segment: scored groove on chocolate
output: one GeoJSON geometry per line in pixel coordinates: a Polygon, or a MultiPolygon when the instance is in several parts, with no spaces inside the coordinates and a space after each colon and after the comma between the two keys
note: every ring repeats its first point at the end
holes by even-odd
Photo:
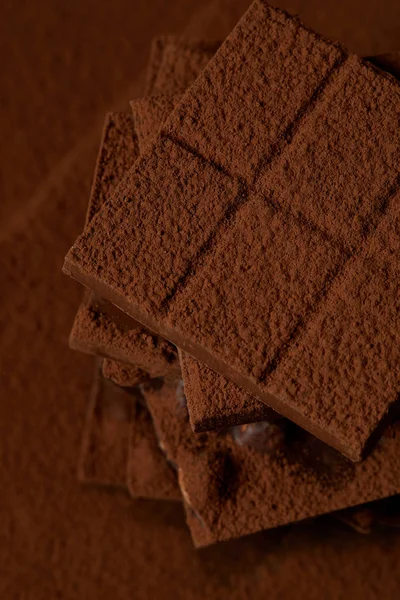
{"type": "MultiPolygon", "coordinates": [[[[268,410],[266,406],[255,397],[245,392],[188,355],[181,351],[180,356],[183,378],[185,382],[185,391],[192,429],[197,432],[220,429],[233,425],[271,418],[271,415],[267,416],[268,410]]],[[[367,60],[381,64],[395,76],[400,74],[398,52],[367,60]]],[[[149,103],[144,103],[142,109],[146,108],[148,124],[155,121],[153,128],[154,133],[160,126],[160,114],[155,112],[149,103]]],[[[325,230],[319,230],[332,244],[337,241],[325,230]]],[[[304,223],[304,216],[292,212],[292,216],[304,223]]],[[[285,211],[285,207],[279,204],[280,210],[285,211]]],[[[271,208],[274,209],[274,205],[267,200],[271,208]]],[[[165,115],[169,114],[166,109],[165,115]]],[[[310,220],[307,225],[311,226],[310,220]]]]}
{"type": "MultiPolygon", "coordinates": [[[[373,386],[359,413],[351,413],[352,430],[345,421],[334,424],[336,407],[321,420],[307,403],[307,391],[294,398],[275,390],[272,398],[268,382],[259,381],[277,347],[281,347],[303,313],[312,307],[332,271],[346,261],[332,244],[323,243],[316,230],[323,224],[336,234],[339,221],[348,232],[351,252],[368,236],[364,225],[373,214],[378,223],[380,187],[393,184],[398,157],[398,85],[351,56],[332,74],[312,110],[304,114],[289,145],[259,175],[251,198],[239,208],[241,221],[236,233],[245,243],[238,247],[233,236],[221,256],[226,239],[221,235],[211,252],[200,260],[195,277],[188,278],[162,311],[166,299],[214,229],[204,216],[218,210],[214,223],[222,219],[221,199],[227,210],[237,197],[231,190],[226,198],[226,183],[217,177],[215,169],[160,136],[127,176],[123,205],[113,216],[112,227],[99,219],[87,229],[66,260],[66,271],[102,291],[126,310],[188,351],[259,395],[265,401],[355,459],[359,459],[371,431],[378,425],[389,404],[379,398],[379,387],[373,386]],[[243,300],[239,290],[247,289],[243,272],[252,265],[239,262],[241,254],[250,256],[251,240],[258,236],[264,245],[260,250],[269,261],[267,270],[258,265],[248,282],[255,301],[239,313],[233,309],[243,300]],[[287,215],[270,212],[262,197],[276,193],[280,204],[289,202],[315,225],[299,237],[299,225],[287,215]],[[307,172],[309,160],[324,161],[314,180],[292,175],[293,169],[307,172]],[[292,281],[301,282],[305,272],[319,275],[316,280],[290,297],[292,281]],[[279,286],[257,295],[257,284],[275,278],[285,286],[281,295],[279,286]],[[284,225],[290,228],[292,249],[300,252],[300,260],[284,251],[284,225]],[[269,223],[262,230],[247,208],[251,203],[269,223]],[[221,280],[216,255],[226,261],[228,278],[221,280]],[[278,242],[283,250],[276,266],[271,260],[278,242]],[[307,186],[317,184],[321,191],[308,199],[307,186]],[[303,150],[301,161],[285,162],[286,157],[303,150]],[[256,353],[242,354],[248,337],[256,353]],[[163,197],[174,198],[166,216],[163,197]],[[359,149],[361,167],[354,164],[354,149],[359,149]],[[268,322],[252,320],[256,309],[268,322]],[[332,174],[328,169],[339,160],[341,167],[332,174]],[[372,401],[378,408],[370,422],[372,401]],[[202,181],[194,176],[194,164],[201,175],[202,181]],[[325,135],[316,135],[319,126],[325,129],[325,135]],[[320,112],[326,103],[329,108],[328,115],[320,112]],[[336,213],[340,218],[336,224],[331,215],[336,213]],[[118,275],[112,268],[118,259],[118,275]],[[222,337],[223,327],[231,329],[222,337]],[[335,154],[338,146],[344,157],[335,154]],[[372,183],[363,187],[368,176],[372,183]],[[149,264],[150,255],[158,262],[149,264]]],[[[274,18],[260,20],[260,2],[256,2],[202,74],[162,130],[188,140],[193,149],[227,167],[234,177],[240,175],[251,181],[258,164],[314,94],[322,80],[345,53],[333,44],[328,44],[279,11],[267,10],[274,18]],[[246,102],[261,101],[255,95],[263,88],[262,111],[264,121],[273,115],[275,122],[264,126],[249,150],[250,131],[240,126],[246,102]],[[256,65],[250,68],[239,53],[254,41],[254,31],[263,38],[256,65]],[[274,95],[274,75],[283,93],[289,90],[284,102],[274,95]],[[213,77],[217,83],[222,73],[225,79],[222,89],[209,90],[213,77]],[[234,111],[220,124],[214,122],[228,108],[234,111]],[[271,89],[263,86],[266,71],[271,76],[271,89]],[[279,55],[268,55],[273,39],[279,55]],[[231,139],[236,130],[235,143],[226,144],[225,133],[231,139]],[[211,120],[208,127],[203,127],[204,115],[211,120]],[[198,105],[202,95],[210,101],[198,105]]],[[[325,405],[341,404],[352,411],[352,403],[338,395],[332,387],[320,390],[319,403],[326,394],[325,405]]],[[[231,221],[230,233],[239,220],[231,221]]]]}

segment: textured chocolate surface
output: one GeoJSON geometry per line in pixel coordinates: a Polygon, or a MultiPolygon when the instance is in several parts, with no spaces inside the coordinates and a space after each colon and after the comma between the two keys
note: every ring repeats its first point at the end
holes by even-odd
{"type": "Polygon", "coordinates": [[[141,369],[137,367],[123,363],[110,359],[104,359],[102,363],[102,373],[105,378],[122,387],[133,387],[149,379],[149,374],[141,369]]]}
{"type": "MultiPolygon", "coordinates": [[[[175,358],[175,351],[171,345],[142,328],[123,313],[91,292],[87,292],[77,314],[71,338],[75,346],[98,354],[120,356],[128,361],[138,354],[141,363],[144,357],[151,374],[155,376],[169,371],[172,377],[175,371],[171,365],[175,358]]],[[[144,100],[139,99],[131,102],[135,125],[133,129],[130,118],[123,114],[107,115],[87,215],[87,223],[99,209],[105,196],[121,177],[123,167],[130,164],[132,157],[123,152],[121,157],[113,156],[120,146],[129,148],[130,138],[137,138],[139,147],[144,145],[156,132],[174,106],[176,99],[168,96],[158,96],[144,100]]],[[[175,475],[158,446],[150,416],[146,408],[136,402],[134,414],[130,426],[130,432],[127,480],[128,489],[133,497],[164,499],[181,499],[175,475]]],[[[170,86],[175,82],[175,87],[178,91],[183,83],[188,83],[195,76],[193,65],[198,64],[202,54],[207,57],[205,42],[187,42],[168,37],[169,49],[176,48],[174,55],[180,50],[180,58],[175,61],[180,73],[168,81],[170,86]]],[[[106,358],[102,363],[102,372],[104,377],[123,387],[133,387],[149,378],[149,374],[138,367],[106,358]]],[[[85,469],[90,449],[88,439],[95,448],[90,452],[96,459],[96,443],[98,436],[98,423],[94,414],[97,405],[103,402],[99,387],[107,384],[96,379],[95,396],[90,405],[85,430],[83,447],[79,470],[83,480],[91,481],[85,469]]],[[[164,42],[167,38],[154,40],[148,71],[148,83],[160,67],[159,60],[163,55],[164,42]]],[[[103,484],[113,484],[114,472],[107,481],[107,464],[113,460],[118,461],[121,457],[110,448],[110,457],[106,460],[103,484]]],[[[126,432],[122,432],[119,446],[124,449],[126,432]]],[[[163,68],[168,68],[169,61],[162,61],[163,68]]],[[[124,470],[120,464],[119,475],[124,470]]]]}
{"type": "Polygon", "coordinates": [[[140,151],[143,152],[153,139],[164,122],[179,100],[180,94],[169,95],[165,95],[152,96],[134,99],[130,103],[135,125],[135,130],[137,135],[140,151]]]}
{"type": "MultiPolygon", "coordinates": [[[[79,308],[71,333],[70,340],[71,347],[78,350],[112,358],[135,365],[149,372],[152,377],[165,375],[169,371],[179,373],[179,368],[175,348],[166,341],[155,335],[94,294],[87,293],[79,308]]],[[[147,128],[147,121],[141,110],[140,101],[132,102],[135,124],[129,115],[117,113],[107,115],[97,162],[86,222],[88,223],[97,212],[105,199],[110,195],[125,173],[132,165],[150,132],[147,128]]],[[[172,90],[178,92],[191,84],[217,47],[216,43],[196,42],[170,36],[154,39],[147,74],[147,83],[146,88],[149,94],[172,90]]],[[[161,124],[172,108],[171,99],[156,96],[151,102],[154,111],[163,111],[163,117],[156,120],[161,124]]],[[[155,134],[153,121],[152,135],[155,134]]],[[[115,371],[120,368],[116,364],[115,371]]]]}
{"type": "MultiPolygon", "coordinates": [[[[127,495],[76,484],[76,462],[91,377],[91,357],[69,350],[67,340],[82,288],[64,277],[59,270],[66,249],[82,228],[98,145],[98,134],[105,111],[122,106],[135,95],[131,88],[146,61],[150,37],[160,30],[160,13],[163,31],[180,31],[189,26],[191,35],[221,36],[230,29],[247,3],[229,0],[176,0],[135,3],[118,0],[113,5],[84,1],[68,4],[68,10],[46,0],[38,6],[33,3],[2,3],[0,9],[4,23],[2,41],[6,67],[1,75],[6,101],[0,116],[4,133],[1,154],[5,177],[0,210],[7,208],[7,195],[18,218],[19,234],[11,234],[3,218],[1,252],[1,365],[0,440],[2,459],[0,464],[2,529],[0,590],[2,598],[97,600],[142,598],[156,600],[172,597],[181,600],[267,598],[275,593],[279,600],[356,598],[387,600],[397,597],[400,584],[400,534],[381,526],[369,536],[361,536],[329,519],[280,529],[195,551],[178,503],[143,501],[131,502],[127,495]],[[98,116],[89,151],[72,147],[98,116]],[[32,210],[31,194],[41,197],[41,205],[32,210]],[[52,171],[67,150],[69,159],[52,171]]],[[[399,4],[396,0],[338,1],[290,0],[290,6],[327,34],[338,37],[359,52],[383,51],[398,44],[399,4]]]]}
{"type": "MultiPolygon", "coordinates": [[[[73,349],[116,359],[139,367],[149,372],[154,377],[166,374],[174,364],[178,372],[176,349],[171,344],[147,330],[110,304],[88,291],[79,307],[70,336],[70,344],[73,349]]],[[[94,177],[86,219],[87,225],[97,212],[107,196],[111,194],[127,170],[131,167],[138,155],[138,144],[132,117],[123,113],[109,113],[106,117],[94,177]]],[[[119,368],[116,364],[113,372],[117,373],[119,368]]]]}
{"type": "MultiPolygon", "coordinates": [[[[187,403],[192,429],[197,432],[223,428],[229,426],[274,418],[274,412],[263,403],[218,374],[181,351],[180,358],[182,373],[185,383],[187,403]]],[[[136,133],[141,151],[149,144],[179,101],[180,94],[167,95],[163,95],[136,99],[130,102],[134,119],[136,133]]],[[[160,43],[156,40],[155,47],[160,43]]]]}
{"type": "MultiPolygon", "coordinates": [[[[267,417],[266,413],[263,417],[264,404],[207,367],[184,353],[180,353],[180,358],[191,425],[193,430],[198,432],[221,428],[232,425],[260,420],[267,417]]],[[[400,77],[400,63],[398,51],[368,58],[369,61],[398,78],[400,77]]]]}
{"type": "Polygon", "coordinates": [[[397,397],[396,367],[399,357],[395,323],[398,297],[387,285],[383,297],[375,287],[374,300],[377,310],[357,302],[357,297],[368,297],[374,284],[363,269],[367,262],[377,265],[377,280],[397,274],[393,253],[383,257],[378,238],[389,242],[396,206],[400,94],[397,82],[301,26],[297,20],[256,1],[171,116],[154,146],[144,154],[127,176],[123,195],[115,195],[122,205],[115,214],[107,205],[79,239],[66,259],[65,271],[90,286],[147,325],[330,444],[354,460],[360,459],[375,429],[381,424],[397,397]],[[328,358],[314,357],[315,344],[298,361],[305,344],[315,337],[328,358]],[[358,272],[358,293],[354,289],[353,272],[358,272]]]}
{"type": "Polygon", "coordinates": [[[368,458],[361,463],[355,464],[298,427],[283,419],[274,423],[263,422],[232,428],[222,433],[193,434],[182,410],[182,387],[157,382],[144,384],[146,400],[153,417],[155,428],[169,459],[177,465],[181,490],[187,506],[187,519],[195,544],[201,546],[326,513],[392,495],[400,492],[400,466],[397,458],[400,451],[400,422],[387,430],[368,458]]]}

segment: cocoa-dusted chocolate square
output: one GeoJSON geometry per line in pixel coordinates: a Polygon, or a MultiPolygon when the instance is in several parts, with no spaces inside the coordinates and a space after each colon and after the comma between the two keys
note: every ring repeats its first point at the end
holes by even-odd
{"type": "Polygon", "coordinates": [[[185,397],[182,382],[174,385],[157,380],[143,384],[145,397],[153,418],[154,425],[168,459],[177,465],[179,483],[186,506],[187,520],[195,545],[202,546],[308,518],[386,497],[400,492],[400,464],[397,458],[400,451],[400,422],[389,427],[366,461],[356,464],[285,419],[271,423],[267,421],[230,428],[222,432],[196,435],[192,433],[185,410],[185,397]]]}
{"type": "MultiPolygon", "coordinates": [[[[180,357],[183,378],[185,383],[185,390],[192,429],[196,432],[218,429],[236,424],[247,423],[272,417],[262,414],[266,406],[256,398],[233,384],[225,378],[211,370],[185,353],[181,352],[180,357]]],[[[395,52],[373,57],[369,57],[368,60],[398,78],[400,74],[399,52],[395,52]]],[[[318,340],[315,340],[316,348],[318,348],[318,340]]]]}
{"type": "MultiPolygon", "coordinates": [[[[382,333],[392,331],[390,352],[371,356],[369,332],[378,324],[367,310],[357,315],[365,320],[361,329],[355,309],[352,321],[337,306],[338,336],[352,329],[352,345],[339,337],[335,343],[345,351],[339,363],[328,361],[306,381],[295,379],[300,371],[288,364],[302,337],[309,335],[321,313],[328,310],[330,293],[348,273],[354,261],[371,244],[381,220],[393,210],[398,183],[396,168],[399,157],[399,86],[394,80],[302,26],[298,21],[258,0],[252,6],[183,99],[150,149],[146,150],[125,179],[123,194],[118,192],[112,201],[121,205],[115,213],[107,203],[67,255],[65,271],[95,289],[124,310],[186,351],[356,461],[360,459],[397,397],[397,380],[381,393],[387,371],[396,374],[398,343],[393,344],[398,299],[392,295],[385,298],[386,308],[378,318],[382,333]],[[334,202],[346,236],[331,220],[334,202]],[[331,169],[329,157],[337,165],[336,147],[342,157],[341,169],[331,169]],[[291,203],[283,182],[300,194],[291,203]],[[355,166],[352,153],[360,147],[360,165],[355,166]],[[356,384],[364,381],[367,393],[360,397],[356,384]],[[315,157],[315,170],[308,169],[311,155],[315,157]],[[298,182],[292,171],[308,175],[298,182]],[[362,186],[363,171],[371,187],[362,186]],[[326,160],[316,156],[321,147],[326,160]],[[327,112],[336,102],[341,108],[327,112]],[[291,155],[301,162],[289,163],[291,155]],[[357,363],[352,352],[360,352],[357,363]],[[340,368],[344,359],[348,368],[340,368]]],[[[305,353],[303,369],[313,371],[305,353]]],[[[379,252],[373,262],[380,264],[379,252]]]]}
{"type": "Polygon", "coordinates": [[[146,96],[155,96],[161,94],[171,94],[184,92],[198,76],[205,67],[220,45],[220,41],[212,41],[189,39],[169,35],[156,38],[153,42],[150,54],[150,59],[147,74],[146,96]]]}

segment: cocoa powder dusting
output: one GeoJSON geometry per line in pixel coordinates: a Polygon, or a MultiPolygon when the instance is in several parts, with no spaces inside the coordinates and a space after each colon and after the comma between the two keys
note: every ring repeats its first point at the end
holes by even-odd
{"type": "MultiPolygon", "coordinates": [[[[67,247],[82,228],[98,146],[101,119],[106,110],[126,109],[127,101],[138,93],[137,75],[145,64],[151,37],[161,31],[184,32],[203,37],[225,37],[249,3],[240,0],[195,2],[170,1],[166,11],[164,0],[136,3],[117,0],[111,11],[108,3],[92,3],[82,0],[62,10],[55,2],[29,3],[3,3],[0,9],[2,20],[2,55],[5,59],[2,80],[4,90],[1,117],[4,141],[1,151],[3,169],[0,244],[1,398],[1,500],[2,527],[0,596],[9,599],[24,597],[34,600],[92,598],[182,598],[186,600],[228,598],[234,600],[272,596],[316,600],[323,598],[397,598],[400,585],[400,537],[387,522],[396,523],[396,499],[384,510],[370,536],[361,536],[329,519],[272,530],[197,551],[188,535],[179,503],[132,501],[124,494],[76,485],[76,466],[86,404],[90,392],[92,359],[69,349],[67,339],[83,290],[60,274],[60,266],[67,247]]],[[[328,0],[315,9],[315,2],[292,0],[290,6],[321,30],[349,44],[357,51],[375,51],[397,46],[398,0],[362,2],[353,0],[341,4],[328,0]]],[[[203,522],[189,509],[197,537],[206,538],[203,522]]]]}
{"type": "Polygon", "coordinates": [[[118,189],[112,201],[115,211],[107,203],[69,252],[64,270],[99,292],[146,325],[351,458],[360,460],[398,395],[396,320],[398,298],[391,288],[385,296],[385,310],[373,312],[368,305],[357,305],[358,296],[370,297],[371,275],[364,271],[366,261],[379,265],[378,277],[396,277],[395,257],[383,256],[379,235],[390,245],[394,230],[384,226],[395,220],[399,150],[398,137],[399,87],[396,81],[301,25],[299,21],[256,0],[168,119],[153,145],[144,152],[125,179],[123,194],[118,189]],[[331,358],[322,367],[308,342],[316,332],[331,358]],[[370,350],[377,331],[382,337],[378,349],[370,350]],[[390,331],[389,351],[379,351],[390,331]],[[354,270],[360,277],[358,294],[355,289],[354,270]],[[336,329],[323,323],[336,322],[336,329]],[[339,347],[339,356],[329,349],[339,347]],[[345,336],[352,333],[351,345],[345,336]]]}

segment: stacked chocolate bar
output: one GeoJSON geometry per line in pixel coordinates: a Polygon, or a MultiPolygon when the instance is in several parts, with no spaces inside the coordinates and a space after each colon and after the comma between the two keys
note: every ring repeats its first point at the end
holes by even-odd
{"type": "MultiPolygon", "coordinates": [[[[183,500],[194,544],[201,546],[390,497],[400,493],[400,424],[396,418],[400,378],[400,292],[400,87],[395,77],[400,74],[398,54],[363,61],[305,27],[299,20],[256,0],[223,44],[167,38],[157,39],[152,46],[145,96],[131,101],[129,113],[110,113],[106,118],[84,231],[65,258],[64,271],[87,287],[69,339],[74,349],[99,355],[78,472],[83,481],[127,487],[133,497],[183,500]]],[[[381,504],[340,513],[339,518],[366,533],[374,521],[396,523],[397,498],[381,504]]]]}

